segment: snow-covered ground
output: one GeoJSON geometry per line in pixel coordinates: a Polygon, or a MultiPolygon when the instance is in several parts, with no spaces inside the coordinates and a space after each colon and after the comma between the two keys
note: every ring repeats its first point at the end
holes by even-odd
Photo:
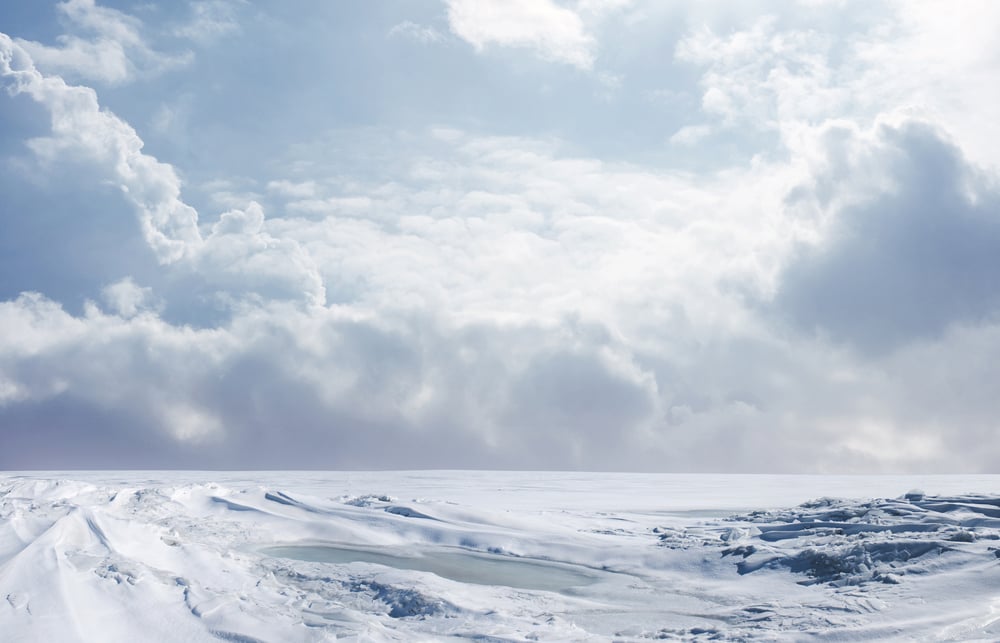
{"type": "Polygon", "coordinates": [[[447,472],[225,473],[205,472],[0,473],[0,638],[4,641],[225,641],[430,640],[465,637],[488,641],[515,640],[1000,640],[1000,476],[774,476],[447,472]]]}

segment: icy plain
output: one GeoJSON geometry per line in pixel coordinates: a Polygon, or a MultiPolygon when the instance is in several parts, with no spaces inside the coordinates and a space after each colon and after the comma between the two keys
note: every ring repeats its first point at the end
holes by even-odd
{"type": "Polygon", "coordinates": [[[568,640],[1000,640],[1000,476],[781,476],[462,472],[221,473],[217,472],[36,472],[0,474],[0,638],[4,641],[407,641],[470,638],[483,641],[568,640]]]}

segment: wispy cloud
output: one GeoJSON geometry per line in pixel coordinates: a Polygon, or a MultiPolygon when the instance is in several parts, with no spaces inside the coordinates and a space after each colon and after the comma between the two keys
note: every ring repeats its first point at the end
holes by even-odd
{"type": "Polygon", "coordinates": [[[57,5],[57,9],[67,20],[72,27],[87,35],[65,34],[57,37],[58,47],[18,38],[17,44],[30,54],[35,64],[42,69],[77,79],[94,81],[114,85],[131,81],[140,76],[146,76],[188,64],[193,60],[191,53],[170,54],[153,50],[141,34],[142,25],[139,20],[114,9],[97,5],[94,0],[66,0],[57,5]]]}
{"type": "Polygon", "coordinates": [[[444,40],[444,36],[438,31],[432,27],[415,23],[410,21],[403,21],[393,26],[388,32],[388,36],[394,38],[402,38],[424,44],[436,43],[444,40]]]}
{"type": "Polygon", "coordinates": [[[200,0],[191,3],[191,17],[189,21],[176,28],[174,33],[179,36],[204,43],[215,42],[220,38],[239,30],[239,23],[237,17],[237,8],[246,4],[246,0],[200,0]]]}

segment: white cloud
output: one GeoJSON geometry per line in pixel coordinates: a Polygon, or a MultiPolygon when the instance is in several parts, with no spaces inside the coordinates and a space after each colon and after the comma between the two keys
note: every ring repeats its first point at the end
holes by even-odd
{"type": "Polygon", "coordinates": [[[67,85],[59,76],[45,76],[35,68],[29,54],[4,34],[0,34],[0,75],[13,92],[27,94],[47,108],[51,115],[52,136],[30,140],[30,147],[42,158],[52,162],[66,158],[78,158],[97,164],[120,185],[124,194],[137,208],[147,241],[163,262],[175,261],[195,251],[202,241],[197,226],[197,212],[180,200],[180,182],[173,168],[142,152],[143,143],[133,128],[113,114],[100,108],[95,91],[89,88],[67,85]]]}
{"type": "Polygon", "coordinates": [[[996,60],[1000,57],[1000,43],[992,36],[1000,19],[1000,5],[984,0],[953,5],[935,0],[893,2],[866,8],[857,23],[840,32],[808,20],[811,13],[762,16],[751,25],[722,34],[703,25],[690,31],[676,44],[675,59],[701,66],[702,109],[732,129],[747,127],[778,132],[790,147],[802,126],[817,126],[829,119],[851,119],[863,126],[896,112],[936,122],[957,139],[973,163],[1000,168],[1000,148],[991,143],[1000,136],[1000,129],[990,107],[1000,99],[1000,84],[994,82],[996,60]]]}
{"type": "Polygon", "coordinates": [[[694,145],[712,133],[712,127],[707,125],[689,125],[681,128],[670,137],[669,142],[675,145],[689,146],[694,145]]]}
{"type": "Polygon", "coordinates": [[[850,88],[858,100],[871,111],[883,111],[886,105],[905,107],[917,116],[937,122],[958,140],[964,152],[974,163],[991,166],[994,171],[1000,170],[1000,147],[994,143],[1000,138],[1000,124],[995,117],[993,106],[1000,100],[1000,83],[996,83],[996,61],[1000,59],[1000,41],[994,36],[1000,21],[1000,4],[986,0],[952,3],[930,0],[907,2],[893,0],[890,4],[894,13],[855,44],[854,57],[861,72],[850,88]]]}
{"type": "Polygon", "coordinates": [[[325,288],[312,258],[297,241],[289,238],[276,238],[267,231],[263,211],[259,204],[252,202],[243,210],[231,210],[222,214],[214,225],[197,259],[197,270],[207,282],[232,295],[251,293],[269,300],[280,299],[303,300],[313,305],[323,305],[325,301],[325,288]]]}
{"type": "Polygon", "coordinates": [[[197,211],[181,199],[181,185],[174,168],[142,152],[143,142],[129,125],[110,112],[100,108],[95,92],[89,88],[69,86],[61,78],[44,76],[33,67],[30,57],[5,35],[0,34],[0,74],[17,93],[25,93],[44,105],[52,114],[52,136],[30,140],[30,147],[42,158],[51,161],[79,158],[94,164],[119,186],[125,196],[137,209],[145,238],[161,263],[184,262],[203,272],[204,277],[239,294],[253,293],[304,300],[313,303],[323,303],[324,290],[312,261],[293,239],[274,239],[264,228],[264,215],[260,206],[252,201],[246,209],[225,212],[206,239],[199,230],[197,211]]]}
{"type": "Polygon", "coordinates": [[[749,126],[782,131],[787,123],[817,123],[832,115],[842,113],[845,103],[850,97],[849,89],[837,83],[828,61],[832,42],[828,35],[809,30],[779,30],[773,17],[759,19],[751,28],[720,37],[706,27],[692,32],[677,43],[675,55],[678,60],[706,66],[700,82],[703,89],[702,106],[705,112],[721,119],[723,124],[749,126]]]}
{"type": "Polygon", "coordinates": [[[192,16],[189,22],[179,27],[175,31],[176,35],[203,43],[211,43],[240,29],[237,19],[237,6],[246,4],[245,0],[201,0],[190,4],[192,16]]]}
{"type": "Polygon", "coordinates": [[[114,39],[126,45],[142,46],[142,40],[138,33],[138,29],[141,23],[138,19],[111,8],[98,6],[94,0],[65,0],[57,5],[58,10],[73,22],[100,35],[114,39]]]}
{"type": "Polygon", "coordinates": [[[237,178],[229,179],[216,178],[203,182],[198,187],[199,191],[206,194],[212,205],[220,209],[228,210],[245,208],[251,201],[258,201],[262,200],[262,194],[255,190],[256,184],[251,180],[244,178],[237,178]]]}
{"type": "Polygon", "coordinates": [[[529,48],[545,59],[568,64],[584,69],[591,69],[595,60],[596,40],[587,32],[581,17],[571,10],[557,5],[551,0],[447,0],[449,25],[453,33],[480,50],[490,45],[529,48]]]}
{"type": "Polygon", "coordinates": [[[153,297],[151,288],[139,286],[130,276],[103,288],[102,294],[105,301],[113,312],[124,318],[131,318],[144,311],[153,309],[157,304],[153,297]]]}
{"type": "Polygon", "coordinates": [[[52,47],[30,41],[18,40],[18,44],[28,51],[39,66],[57,73],[76,76],[111,84],[121,83],[129,79],[134,73],[133,65],[129,59],[122,44],[112,40],[102,40],[92,41],[70,36],[59,36],[60,47],[52,47]]]}
{"type": "Polygon", "coordinates": [[[117,10],[96,5],[94,0],[67,0],[57,5],[58,11],[67,18],[72,26],[92,35],[87,38],[68,34],[57,37],[58,46],[51,46],[29,40],[17,39],[17,43],[29,54],[36,65],[45,72],[59,74],[76,79],[85,79],[114,85],[133,80],[136,76],[153,74],[190,63],[192,57],[190,53],[172,55],[152,50],[140,34],[141,24],[138,20],[117,10]]]}
{"type": "Polygon", "coordinates": [[[588,14],[598,16],[602,16],[608,13],[620,11],[633,5],[636,0],[577,0],[575,4],[576,11],[583,14],[588,14]]]}
{"type": "Polygon", "coordinates": [[[392,38],[402,38],[423,44],[427,44],[440,42],[445,38],[442,34],[432,27],[418,24],[410,21],[404,21],[393,26],[388,32],[388,36],[392,38]]]}
{"type": "Polygon", "coordinates": [[[606,320],[639,320],[634,307],[648,306],[650,301],[669,301],[700,321],[708,333],[717,320],[743,318],[723,283],[736,282],[767,290],[792,239],[780,228],[783,192],[799,178],[731,173],[697,179],[683,173],[655,172],[632,166],[563,155],[551,145],[525,139],[467,136],[453,131],[431,159],[417,156],[401,169],[413,184],[354,184],[346,194],[327,186],[312,200],[289,199],[288,211],[309,214],[308,219],[275,218],[272,234],[297,240],[315,259],[333,302],[350,293],[368,305],[444,308],[468,319],[558,319],[571,312],[585,312],[606,320]]]}
{"type": "Polygon", "coordinates": [[[286,180],[278,180],[276,181],[269,181],[267,185],[268,190],[284,196],[299,198],[309,198],[316,195],[317,187],[316,183],[312,181],[294,182],[286,180]]]}

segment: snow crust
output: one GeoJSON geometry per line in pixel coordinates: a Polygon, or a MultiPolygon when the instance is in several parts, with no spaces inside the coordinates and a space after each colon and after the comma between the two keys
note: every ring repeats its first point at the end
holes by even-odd
{"type": "Polygon", "coordinates": [[[0,638],[4,641],[400,641],[472,638],[488,641],[565,640],[1000,640],[1000,476],[852,477],[459,472],[220,473],[216,472],[55,472],[0,474],[0,638]]]}

